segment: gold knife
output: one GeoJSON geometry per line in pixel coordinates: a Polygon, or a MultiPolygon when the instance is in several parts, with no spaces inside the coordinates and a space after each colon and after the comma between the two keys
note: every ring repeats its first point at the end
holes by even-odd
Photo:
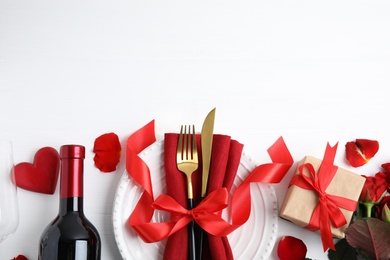
{"type": "MultiPolygon", "coordinates": [[[[206,197],[208,180],[209,178],[209,174],[211,161],[211,157],[213,137],[215,114],[216,108],[215,108],[209,112],[204,121],[201,132],[201,138],[202,160],[202,178],[201,197],[201,201],[206,197]]],[[[198,241],[197,249],[197,253],[196,260],[202,260],[202,250],[204,231],[198,226],[198,236],[197,243],[198,241]]]]}
{"type": "Polygon", "coordinates": [[[201,138],[202,160],[202,182],[201,195],[201,199],[205,198],[207,190],[207,186],[208,182],[210,166],[211,162],[211,153],[212,149],[213,135],[215,115],[216,108],[215,108],[209,112],[204,121],[201,132],[201,138]]]}

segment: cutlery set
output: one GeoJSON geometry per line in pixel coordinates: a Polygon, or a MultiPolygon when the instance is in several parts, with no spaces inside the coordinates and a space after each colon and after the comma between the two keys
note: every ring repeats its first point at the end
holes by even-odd
{"type": "MultiPolygon", "coordinates": [[[[194,207],[193,200],[192,173],[198,169],[198,154],[195,133],[195,126],[188,125],[188,131],[186,125],[182,125],[180,131],[177,148],[176,157],[177,169],[186,175],[187,185],[187,209],[190,210],[194,207]]],[[[209,112],[204,121],[201,132],[202,167],[202,177],[201,196],[201,200],[205,199],[207,192],[207,187],[210,169],[213,134],[215,115],[215,108],[209,112]]],[[[188,225],[189,260],[202,260],[202,248],[204,232],[199,226],[196,226],[194,220],[188,225]]]]}

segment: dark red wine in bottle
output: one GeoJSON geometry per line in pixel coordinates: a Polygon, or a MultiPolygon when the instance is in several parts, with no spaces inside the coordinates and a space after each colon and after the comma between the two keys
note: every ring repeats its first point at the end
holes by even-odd
{"type": "Polygon", "coordinates": [[[60,148],[61,167],[60,178],[60,192],[59,211],[58,215],[46,228],[41,235],[39,247],[39,260],[100,260],[101,256],[101,241],[97,230],[84,214],[83,207],[83,176],[85,152],[85,147],[80,145],[65,145],[60,148]]]}

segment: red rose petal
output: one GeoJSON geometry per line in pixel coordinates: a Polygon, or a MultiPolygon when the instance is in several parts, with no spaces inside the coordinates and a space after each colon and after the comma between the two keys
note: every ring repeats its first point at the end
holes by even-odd
{"type": "Polygon", "coordinates": [[[304,260],[306,256],[307,250],[307,248],[303,241],[297,238],[290,236],[284,236],[286,237],[282,237],[278,244],[277,253],[280,260],[304,260]]]}
{"type": "Polygon", "coordinates": [[[115,171],[118,164],[120,160],[121,152],[121,147],[118,136],[114,133],[107,133],[102,135],[95,139],[94,147],[93,150],[95,153],[94,159],[95,165],[100,171],[105,172],[110,172],[115,171]]]}
{"type": "Polygon", "coordinates": [[[356,139],[356,141],[354,142],[347,142],[345,146],[346,148],[346,158],[350,164],[350,165],[354,167],[358,167],[361,166],[365,164],[376,154],[379,149],[379,145],[378,141],[365,139],[356,139]]]}
{"type": "Polygon", "coordinates": [[[13,260],[29,260],[23,255],[18,255],[18,256],[12,259],[13,260]]]}
{"type": "Polygon", "coordinates": [[[385,170],[386,173],[390,173],[390,163],[389,162],[388,163],[384,163],[380,166],[385,170]]]}
{"type": "Polygon", "coordinates": [[[384,172],[382,177],[385,178],[388,185],[388,191],[390,194],[390,163],[385,163],[380,166],[386,171],[384,172]]]}
{"type": "Polygon", "coordinates": [[[356,143],[359,148],[362,152],[367,160],[371,159],[377,153],[379,149],[379,142],[375,140],[361,139],[356,139],[356,143]]]}
{"type": "Polygon", "coordinates": [[[384,163],[380,166],[385,170],[386,173],[390,173],[390,163],[384,163]]]}
{"type": "Polygon", "coordinates": [[[346,158],[350,164],[350,165],[354,167],[358,167],[363,165],[366,164],[367,161],[366,160],[363,156],[361,152],[356,145],[356,143],[354,142],[347,142],[345,146],[346,148],[346,158]]]}

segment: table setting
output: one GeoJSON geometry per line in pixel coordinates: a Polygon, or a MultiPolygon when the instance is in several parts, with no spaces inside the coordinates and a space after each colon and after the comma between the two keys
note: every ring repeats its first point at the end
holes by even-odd
{"type": "Polygon", "coordinates": [[[169,1],[86,1],[50,2],[43,0],[33,2],[0,0],[0,160],[0,259],[22,260],[55,258],[42,255],[44,251],[56,254],[54,249],[45,249],[49,242],[56,243],[44,232],[59,215],[83,213],[96,231],[93,243],[87,236],[71,239],[77,249],[72,253],[87,256],[92,249],[103,260],[146,259],[389,259],[389,225],[390,141],[387,128],[390,60],[389,3],[385,1],[330,1],[322,3],[309,1],[203,1],[197,2],[169,1]],[[82,179],[61,177],[79,171],[77,167],[66,167],[68,147],[85,151],[74,158],[83,161],[82,179]]]}
{"type": "MultiPolygon", "coordinates": [[[[205,228],[214,235],[208,238],[209,248],[210,254],[202,257],[216,259],[232,259],[233,257],[227,237],[222,234],[227,235],[247,221],[249,217],[251,209],[250,195],[250,183],[255,181],[260,182],[263,177],[259,177],[265,170],[260,167],[249,177],[249,171],[253,172],[256,164],[247,158],[242,162],[240,162],[243,145],[227,136],[223,135],[213,135],[208,116],[203,126],[201,137],[196,138],[194,130],[192,133],[194,139],[189,139],[184,136],[171,133],[166,134],[164,138],[164,144],[158,143],[154,146],[163,147],[162,151],[157,152],[157,157],[163,153],[163,162],[154,162],[157,166],[156,178],[162,182],[156,184],[166,186],[162,191],[181,204],[185,208],[193,209],[185,205],[186,191],[182,176],[178,171],[180,163],[184,163],[180,159],[172,160],[175,156],[182,157],[182,151],[177,151],[177,147],[188,150],[191,148],[185,146],[185,139],[191,145],[191,140],[195,142],[194,147],[198,146],[196,139],[212,137],[202,141],[203,147],[208,147],[210,152],[206,153],[204,149],[196,149],[202,154],[201,158],[207,157],[210,159],[202,160],[202,164],[208,161],[209,163],[206,167],[206,189],[209,193],[218,192],[220,199],[224,199],[226,205],[228,200],[222,195],[231,189],[236,178],[236,173],[240,167],[239,177],[243,183],[236,181],[235,190],[238,190],[235,196],[231,199],[234,205],[241,203],[243,214],[236,214],[232,213],[230,217],[234,222],[231,226],[222,219],[215,219],[215,210],[220,211],[222,204],[212,211],[207,213],[207,207],[198,210],[194,209],[192,214],[195,218],[197,224],[203,223],[201,228],[213,219],[212,224],[205,228]],[[158,171],[162,164],[164,165],[166,182],[158,171]],[[215,229],[215,225],[220,226],[224,228],[215,229]],[[212,142],[212,146],[207,146],[207,142],[212,142]],[[220,186],[226,188],[226,190],[219,190],[220,186]],[[247,182],[243,181],[245,179],[249,180],[247,182]]],[[[153,214],[148,206],[147,209],[132,213],[132,217],[128,218],[124,213],[118,217],[114,214],[114,230],[118,230],[117,236],[120,241],[120,245],[124,247],[125,256],[130,256],[132,251],[130,246],[126,245],[126,236],[128,241],[136,240],[123,231],[123,226],[127,221],[133,227],[143,240],[150,243],[159,241],[163,239],[168,238],[164,247],[164,259],[179,258],[187,258],[187,255],[193,253],[194,259],[198,249],[194,246],[203,247],[198,243],[194,243],[199,237],[194,234],[194,224],[191,224],[192,234],[186,234],[185,230],[180,222],[186,223],[183,218],[177,220],[173,228],[168,228],[174,223],[167,223],[168,233],[157,234],[162,227],[161,225],[157,224],[154,231],[153,224],[149,227],[144,227],[145,223],[139,223],[138,218],[153,214]],[[178,248],[177,244],[189,240],[188,244],[188,249],[183,245],[178,248]],[[152,237],[153,233],[157,237],[152,237]],[[190,239],[196,240],[191,242],[190,239]]],[[[256,223],[256,218],[252,221],[252,225],[262,227],[263,231],[263,236],[258,236],[251,234],[253,242],[262,245],[249,252],[243,249],[236,249],[236,257],[240,256],[246,258],[267,257],[271,251],[270,244],[275,239],[272,234],[275,230],[277,225],[276,220],[276,202],[275,193],[270,186],[264,186],[256,188],[260,194],[266,194],[272,201],[267,201],[263,198],[261,204],[256,204],[257,210],[264,211],[269,208],[272,212],[268,213],[262,212],[267,217],[260,223],[256,223]]],[[[147,187],[151,187],[152,183],[145,183],[136,180],[145,179],[144,175],[148,175],[148,173],[137,173],[135,177],[131,173],[127,173],[123,177],[124,182],[119,185],[118,192],[119,199],[118,208],[114,207],[114,213],[123,210],[122,207],[130,208],[123,202],[127,200],[125,195],[133,193],[132,189],[126,192],[126,185],[129,181],[129,174],[131,175],[136,182],[141,184],[145,191],[142,195],[148,194],[153,204],[153,190],[147,190],[147,187]]],[[[269,173],[276,176],[269,176],[262,181],[278,182],[292,164],[292,160],[285,148],[281,138],[277,144],[282,147],[279,150],[285,153],[284,162],[278,162],[284,166],[275,166],[282,168],[276,170],[268,169],[269,173]]],[[[195,205],[202,207],[199,200],[199,186],[204,187],[204,174],[194,173],[198,166],[198,157],[195,168],[190,168],[190,174],[198,175],[198,177],[190,178],[194,181],[187,186],[187,191],[191,190],[190,198],[194,198],[195,205]],[[198,179],[202,177],[201,181],[198,179]]],[[[138,143],[142,136],[150,133],[142,133],[144,132],[153,132],[152,127],[154,123],[153,121],[141,130],[142,134],[135,133],[138,143]]],[[[127,159],[128,172],[140,172],[135,166],[134,159],[127,159]]],[[[130,147],[134,137],[133,136],[128,139],[128,147],[130,147]]],[[[160,258],[157,251],[156,255],[150,259],[160,258]]],[[[215,112],[215,108],[211,112],[214,119],[215,112]]],[[[133,149],[129,148],[128,153],[130,155],[133,149]]],[[[163,220],[163,214],[157,214],[163,220]]],[[[160,206],[160,210],[164,210],[164,206],[160,206]]],[[[155,140],[151,136],[147,139],[155,140]]],[[[149,148],[153,151],[158,148],[149,148]]],[[[203,259],[199,255],[197,259],[203,259]]],[[[206,195],[200,195],[201,198],[206,195]]],[[[193,204],[192,199],[190,204],[193,204]]]]}
{"type": "MultiPolygon", "coordinates": [[[[196,178],[192,178],[198,167],[198,150],[204,151],[198,148],[194,125],[192,132],[181,125],[180,134],[164,134],[163,152],[156,153],[164,158],[157,169],[165,168],[166,190],[162,188],[163,195],[154,200],[149,168],[145,168],[142,159],[135,157],[143,139],[155,142],[155,138],[146,135],[154,135],[154,120],[128,138],[127,153],[132,155],[127,158],[127,172],[124,176],[125,183],[129,182],[129,174],[144,190],[138,203],[134,207],[129,219],[125,214],[119,223],[114,215],[114,231],[121,230],[121,226],[128,224],[135,229],[134,237],[140,236],[144,242],[152,243],[167,239],[161,248],[151,258],[203,259],[268,258],[270,250],[263,246],[258,247],[252,252],[235,252],[231,249],[227,235],[243,224],[248,220],[251,210],[251,194],[250,183],[262,183],[272,188],[271,184],[280,183],[293,164],[293,159],[282,137],[267,150],[274,164],[256,164],[245,177],[241,177],[241,183],[236,186],[231,198],[230,224],[223,219],[218,219],[215,215],[222,215],[220,207],[214,203],[214,208],[207,209],[202,203],[205,197],[202,192],[200,202],[196,203],[196,178]],[[202,233],[207,230],[209,253],[198,253],[206,245],[200,244],[195,223],[199,225],[202,233]],[[154,209],[170,212],[170,219],[158,213],[160,223],[148,223],[154,214],[154,209]],[[187,182],[187,196],[184,182],[179,172],[185,173],[187,182]],[[194,204],[203,209],[197,210],[194,204]],[[177,248],[178,243],[185,243],[177,248]],[[131,142],[137,143],[135,148],[131,142]],[[182,228],[188,225],[188,230],[182,228]],[[172,160],[176,155],[176,162],[172,160]],[[182,167],[184,163],[188,168],[182,167]]],[[[337,144],[331,148],[328,142],[323,161],[309,156],[298,163],[297,172],[293,177],[279,214],[281,218],[289,220],[306,229],[320,232],[324,252],[331,248],[328,258],[332,259],[336,255],[344,255],[346,249],[336,249],[333,236],[350,245],[349,251],[362,250],[365,258],[385,259],[389,257],[387,246],[389,242],[386,236],[389,230],[389,209],[387,205],[390,173],[386,171],[385,164],[381,165],[385,171],[370,177],[361,176],[333,165],[337,150],[337,144]],[[359,246],[352,240],[345,239],[345,233],[354,214],[371,218],[371,213],[359,213],[360,205],[379,205],[383,199],[384,204],[379,206],[377,216],[382,229],[374,231],[373,226],[367,233],[373,236],[367,238],[364,243],[357,239],[359,246]],[[368,194],[376,194],[377,198],[363,195],[364,191],[368,194]],[[378,246],[375,242],[380,236],[383,240],[378,246]],[[375,184],[370,184],[365,180],[371,178],[375,184]],[[303,172],[306,167],[311,173],[303,172]],[[308,197],[315,197],[306,202],[308,197]],[[341,188],[334,188],[337,184],[341,188]]],[[[226,188],[225,192],[229,191],[234,181],[242,151],[243,145],[227,136],[212,135],[215,113],[215,107],[205,119],[200,137],[205,139],[200,147],[206,148],[206,183],[202,170],[201,190],[207,190],[211,200],[218,189],[212,186],[226,188]],[[209,142],[214,148],[210,149],[209,142]]],[[[346,144],[346,158],[353,167],[359,167],[369,162],[379,150],[379,144],[376,140],[359,139],[346,144]]],[[[131,256],[131,247],[127,247],[124,231],[119,231],[119,247],[125,258],[131,256]]],[[[272,226],[266,218],[261,225],[276,232],[278,213],[271,216],[274,220],[272,226]]],[[[268,240],[268,247],[272,247],[275,237],[266,237],[267,231],[263,230],[260,244],[268,240]]],[[[118,189],[120,197],[124,196],[123,191],[127,184],[122,184],[118,189]]],[[[283,259],[282,247],[278,247],[278,258],[283,259]]],[[[124,198],[121,198],[119,209],[114,208],[115,213],[122,207],[124,198]]],[[[358,228],[358,232],[363,237],[364,231],[358,228]]],[[[286,259],[293,259],[290,252],[286,259]]],[[[149,142],[145,141],[145,147],[150,146],[149,142]]],[[[276,199],[272,208],[276,209],[276,199]]],[[[355,253],[355,258],[363,253],[355,253]]],[[[156,177],[161,181],[161,176],[156,177]]],[[[269,210],[264,207],[263,211],[269,210]]]]}
{"type": "MultiPolygon", "coordinates": [[[[298,162],[282,205],[279,211],[275,190],[272,185],[280,183],[295,163],[283,137],[279,137],[267,150],[272,162],[259,164],[243,151],[244,145],[228,135],[213,134],[216,107],[206,115],[200,134],[195,131],[195,125],[181,125],[179,133],[165,133],[163,140],[157,141],[154,119],[130,135],[126,141],[125,158],[126,169],[119,182],[114,201],[112,221],[116,244],[123,259],[187,259],[268,259],[276,244],[278,259],[306,259],[307,248],[303,241],[293,236],[282,237],[278,242],[276,236],[279,217],[310,231],[319,233],[324,252],[328,251],[328,259],[336,259],[341,256],[350,259],[386,259],[390,257],[388,234],[390,230],[389,192],[390,188],[390,162],[382,164],[383,170],[374,176],[359,175],[334,165],[338,144],[331,146],[327,144],[322,160],[308,156],[298,162]],[[239,245],[243,239],[245,244],[239,245]]],[[[2,240],[16,231],[19,219],[16,187],[44,194],[54,194],[57,180],[61,175],[60,199],[61,203],[59,217],[63,215],[63,201],[68,195],[83,198],[83,181],[79,180],[72,184],[74,176],[68,181],[66,171],[77,171],[75,166],[67,166],[67,158],[84,158],[85,147],[77,145],[62,145],[60,155],[54,148],[44,147],[38,150],[32,163],[24,162],[12,165],[12,142],[2,141],[2,191],[7,200],[2,200],[2,240]],[[3,212],[11,213],[7,217],[3,212]]],[[[95,139],[93,150],[95,167],[106,173],[114,171],[120,162],[122,149],[118,136],[112,132],[103,134],[95,139]]],[[[366,139],[356,139],[345,144],[345,158],[352,167],[359,167],[368,163],[379,151],[379,141],[366,139]]],[[[47,258],[42,252],[53,257],[64,257],[65,251],[54,252],[41,241],[39,259],[47,258]]],[[[100,238],[98,234],[99,255],[87,253],[81,259],[100,259],[100,238]]],[[[73,246],[67,257],[82,257],[73,246]]],[[[83,212],[83,202],[79,202],[70,208],[81,207],[75,212],[83,212]]],[[[66,229],[78,224],[69,222],[66,229]]],[[[41,240],[52,235],[43,233],[41,240]]],[[[12,259],[26,258],[23,254],[12,259]]],[[[96,227],[92,226],[97,235],[96,227]]]]}

